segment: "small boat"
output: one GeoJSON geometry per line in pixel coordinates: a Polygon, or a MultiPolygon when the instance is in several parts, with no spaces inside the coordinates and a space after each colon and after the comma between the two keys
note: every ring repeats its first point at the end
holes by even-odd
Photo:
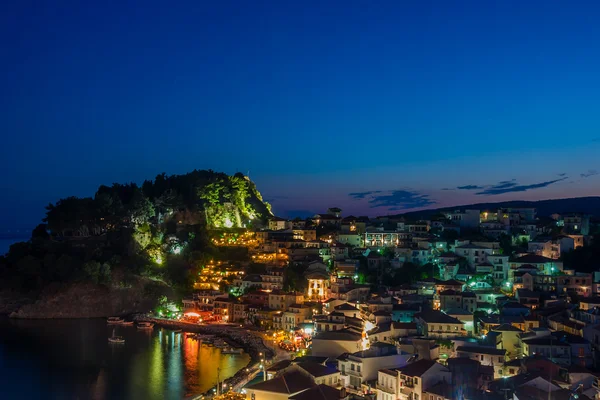
{"type": "Polygon", "coordinates": [[[243,349],[239,348],[234,348],[230,347],[232,348],[225,348],[220,352],[223,354],[241,354],[243,353],[243,349]]]}
{"type": "Polygon", "coordinates": [[[132,321],[123,321],[119,323],[121,324],[119,325],[124,326],[133,326],[134,322],[132,321]]]}
{"type": "Polygon", "coordinates": [[[113,328],[113,331],[112,336],[108,338],[108,342],[110,343],[117,344],[123,344],[125,343],[125,339],[119,336],[117,336],[115,335],[115,331],[113,328]]]}
{"type": "Polygon", "coordinates": [[[108,317],[107,320],[107,324],[121,324],[123,321],[123,319],[119,317],[108,317]]]}
{"type": "Polygon", "coordinates": [[[153,329],[154,324],[150,322],[140,322],[137,324],[137,328],[140,329],[153,329]]]}

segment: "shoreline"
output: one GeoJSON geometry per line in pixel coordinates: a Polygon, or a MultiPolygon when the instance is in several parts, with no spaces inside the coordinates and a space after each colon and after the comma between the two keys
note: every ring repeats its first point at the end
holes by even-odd
{"type": "MultiPolygon", "coordinates": [[[[249,376],[256,372],[257,366],[254,364],[260,364],[261,357],[267,359],[275,357],[274,351],[265,345],[263,339],[256,335],[248,333],[248,331],[242,328],[226,325],[199,325],[192,323],[154,318],[142,316],[136,316],[133,321],[140,322],[151,322],[160,327],[181,329],[184,332],[207,334],[218,336],[226,340],[228,344],[243,348],[246,353],[250,356],[250,360],[247,365],[236,372],[233,376],[222,381],[222,385],[235,387],[249,376]],[[260,356],[261,352],[264,356],[260,356]]],[[[212,388],[201,394],[191,396],[190,399],[198,399],[204,397],[212,397],[214,394],[212,388]]]]}

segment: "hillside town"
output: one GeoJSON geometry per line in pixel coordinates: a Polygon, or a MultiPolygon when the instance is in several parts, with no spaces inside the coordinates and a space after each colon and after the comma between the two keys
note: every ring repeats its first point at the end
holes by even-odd
{"type": "Polygon", "coordinates": [[[460,210],[438,214],[429,219],[412,221],[401,216],[375,218],[344,216],[340,208],[333,208],[307,219],[271,218],[263,229],[219,232],[212,240],[218,246],[247,249],[251,262],[218,261],[204,267],[196,280],[194,296],[184,300],[185,317],[202,324],[237,323],[264,333],[264,337],[290,354],[290,359],[273,360],[266,368],[265,380],[246,387],[247,397],[253,400],[367,398],[375,400],[536,399],[599,399],[598,373],[600,342],[600,271],[582,272],[564,267],[564,257],[593,242],[594,221],[587,215],[573,213],[538,217],[534,208],[486,210],[460,210]]]}

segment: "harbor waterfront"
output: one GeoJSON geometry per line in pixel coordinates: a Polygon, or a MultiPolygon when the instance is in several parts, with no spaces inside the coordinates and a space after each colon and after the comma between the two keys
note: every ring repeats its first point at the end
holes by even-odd
{"type": "Polygon", "coordinates": [[[118,326],[108,325],[105,319],[53,320],[15,320],[2,317],[0,321],[0,367],[4,371],[0,379],[2,387],[2,398],[91,399],[171,399],[194,398],[209,392],[215,387],[217,380],[224,382],[249,366],[251,358],[246,352],[239,354],[224,354],[220,348],[205,345],[181,332],[166,327],[164,323],[156,323],[153,330],[139,330],[132,326],[118,326]],[[125,340],[124,344],[109,343],[107,339],[112,336],[113,330],[125,340]]]}

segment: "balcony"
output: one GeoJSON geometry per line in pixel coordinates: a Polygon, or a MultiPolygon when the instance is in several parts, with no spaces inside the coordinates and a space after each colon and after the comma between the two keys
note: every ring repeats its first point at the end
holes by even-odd
{"type": "Polygon", "coordinates": [[[391,394],[395,394],[395,390],[394,388],[383,385],[381,385],[378,383],[377,382],[376,389],[391,394]]]}
{"type": "Polygon", "coordinates": [[[362,373],[355,370],[351,370],[347,368],[343,373],[342,371],[342,375],[353,376],[357,377],[362,378],[361,374],[362,373]]]}

